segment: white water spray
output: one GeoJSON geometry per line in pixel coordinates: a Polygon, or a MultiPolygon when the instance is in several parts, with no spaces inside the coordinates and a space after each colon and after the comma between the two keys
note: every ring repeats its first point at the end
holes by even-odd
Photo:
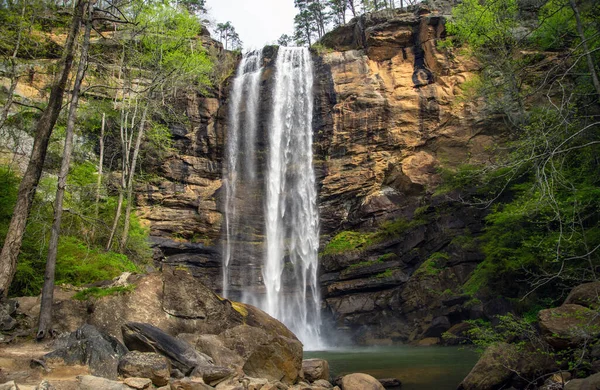
{"type": "MultiPolygon", "coordinates": [[[[243,291],[242,298],[245,302],[255,304],[288,326],[304,344],[306,349],[316,349],[324,347],[321,337],[320,298],[318,283],[318,254],[319,234],[316,183],[312,159],[313,72],[311,56],[307,48],[290,48],[280,47],[277,56],[272,94],[272,113],[267,131],[269,146],[265,163],[264,186],[265,190],[264,217],[265,250],[261,273],[264,290],[259,294],[253,291],[243,291]]],[[[226,198],[225,203],[225,245],[223,257],[223,290],[226,297],[230,287],[229,270],[233,255],[231,240],[234,236],[232,229],[239,219],[236,203],[236,194],[242,169],[246,178],[256,178],[256,151],[251,137],[256,137],[261,69],[249,65],[257,54],[251,53],[244,56],[232,89],[227,158],[228,171],[225,177],[226,198]],[[242,95],[247,98],[244,125],[245,146],[241,148],[239,112],[243,99],[242,95]],[[242,155],[246,158],[253,156],[251,161],[239,162],[242,155]]],[[[244,274],[256,272],[257,268],[250,267],[239,272],[244,274]]]]}

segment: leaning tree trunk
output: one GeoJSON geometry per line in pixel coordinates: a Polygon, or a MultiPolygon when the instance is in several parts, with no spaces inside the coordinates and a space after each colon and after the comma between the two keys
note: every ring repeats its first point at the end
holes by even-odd
{"type": "Polygon", "coordinates": [[[64,195],[73,147],[73,139],[81,86],[85,73],[87,63],[91,29],[92,25],[91,20],[91,4],[87,3],[88,7],[87,17],[85,23],[85,30],[80,59],[76,76],[73,88],[71,104],[69,109],[62,162],[59,174],[54,209],[54,218],[52,226],[45,272],[44,283],[42,291],[38,330],[36,338],[40,340],[51,334],[53,293],[54,289],[56,261],[62,216],[64,195]]]}
{"type": "Polygon", "coordinates": [[[41,175],[50,137],[62,107],[62,103],[74,57],[74,49],[75,39],[79,32],[83,11],[84,1],[78,0],[74,13],[70,30],[66,41],[62,59],[63,67],[59,78],[52,87],[48,104],[37,124],[32,152],[29,162],[18,189],[17,199],[0,256],[0,298],[6,297],[15,272],[17,259],[21,246],[26,224],[30,211],[36,188],[39,182],[41,175]]]}
{"type": "Polygon", "coordinates": [[[120,252],[123,252],[128,239],[130,220],[130,215],[132,208],[133,183],[138,155],[143,137],[148,108],[147,105],[144,109],[141,119],[131,162],[131,167],[129,170],[129,175],[127,185],[127,203],[124,222],[123,232],[121,239],[119,248],[120,252]]]}

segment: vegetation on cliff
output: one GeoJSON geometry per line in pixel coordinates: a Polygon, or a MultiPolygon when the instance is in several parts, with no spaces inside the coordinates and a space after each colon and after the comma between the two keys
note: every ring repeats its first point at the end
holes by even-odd
{"type": "Polygon", "coordinates": [[[135,203],[134,188],[148,173],[150,164],[172,153],[169,126],[175,123],[187,124],[188,118],[176,105],[189,94],[218,94],[233,64],[216,42],[210,40],[195,12],[204,8],[204,1],[168,3],[156,2],[93,3],[82,0],[77,2],[19,1],[0,4],[0,43],[2,90],[0,97],[1,166],[0,171],[0,243],[5,241],[0,259],[0,292],[4,295],[38,294],[43,284],[65,283],[79,285],[112,278],[124,271],[137,271],[151,256],[147,228],[141,225],[134,212],[135,203]],[[44,279],[45,263],[50,266],[44,279]]]}

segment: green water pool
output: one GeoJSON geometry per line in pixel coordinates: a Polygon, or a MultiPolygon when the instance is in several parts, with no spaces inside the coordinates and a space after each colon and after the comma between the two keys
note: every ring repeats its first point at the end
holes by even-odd
{"type": "Polygon", "coordinates": [[[367,373],[377,378],[388,378],[393,377],[402,380],[402,390],[455,390],[462,379],[466,376],[477,361],[478,357],[473,350],[462,347],[421,347],[399,346],[397,347],[361,347],[323,351],[307,351],[304,355],[305,359],[312,358],[320,358],[325,359],[329,362],[332,379],[340,375],[357,372],[367,373]]]}

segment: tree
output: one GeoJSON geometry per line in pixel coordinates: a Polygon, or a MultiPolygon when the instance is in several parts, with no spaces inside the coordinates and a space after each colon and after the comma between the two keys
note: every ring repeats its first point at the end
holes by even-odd
{"type": "Polygon", "coordinates": [[[282,34],[277,41],[278,45],[283,46],[289,46],[289,45],[292,41],[292,37],[286,34],[282,34]]]}
{"type": "Polygon", "coordinates": [[[216,31],[219,35],[219,39],[224,46],[225,50],[234,49],[240,49],[243,44],[238,34],[235,30],[234,26],[229,22],[217,24],[216,31]]]}
{"type": "Polygon", "coordinates": [[[71,96],[71,102],[68,115],[62,162],[59,174],[54,207],[54,217],[48,249],[48,253],[41,300],[38,330],[36,337],[39,341],[51,333],[53,296],[57,255],[61,226],[64,196],[73,148],[73,140],[81,87],[84,77],[87,65],[92,25],[92,4],[85,0],[84,5],[86,15],[85,20],[85,30],[81,50],[80,58],[71,96]]]}
{"type": "Polygon", "coordinates": [[[21,245],[35,190],[41,176],[44,162],[47,151],[49,140],[62,107],[63,98],[66,88],[69,75],[74,58],[75,39],[79,32],[85,2],[78,0],[75,6],[70,28],[65,45],[61,62],[61,71],[51,90],[48,104],[37,124],[32,152],[27,168],[20,183],[17,200],[2,250],[0,254],[0,297],[5,297],[15,272],[17,259],[21,245]]]}

